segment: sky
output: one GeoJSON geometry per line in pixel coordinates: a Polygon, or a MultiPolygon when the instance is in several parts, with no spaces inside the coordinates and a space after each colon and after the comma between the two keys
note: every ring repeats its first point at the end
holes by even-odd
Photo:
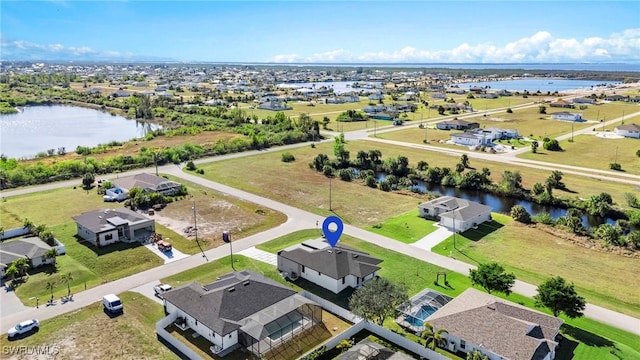
{"type": "Polygon", "coordinates": [[[25,1],[1,0],[0,5],[0,60],[78,60],[218,62],[333,63],[530,63],[617,62],[640,63],[640,1],[461,1],[216,1],[25,1]]]}

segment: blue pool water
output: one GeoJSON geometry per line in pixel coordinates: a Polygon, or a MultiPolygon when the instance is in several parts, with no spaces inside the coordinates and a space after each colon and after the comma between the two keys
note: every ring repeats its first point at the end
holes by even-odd
{"type": "Polygon", "coordinates": [[[413,326],[418,327],[422,327],[424,323],[424,320],[434,313],[437,309],[429,305],[422,305],[420,309],[415,313],[411,316],[407,316],[404,320],[413,326]]]}

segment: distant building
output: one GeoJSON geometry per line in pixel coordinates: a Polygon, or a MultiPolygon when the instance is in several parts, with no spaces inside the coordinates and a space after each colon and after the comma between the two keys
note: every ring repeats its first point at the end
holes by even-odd
{"type": "Polygon", "coordinates": [[[461,130],[479,128],[479,124],[476,122],[468,122],[463,120],[456,119],[450,120],[440,122],[436,124],[437,129],[446,130],[454,129],[457,130],[461,130]]]}
{"type": "Polygon", "coordinates": [[[620,125],[615,128],[614,132],[618,135],[631,138],[640,138],[640,125],[636,124],[623,124],[625,125],[620,125]]]}
{"type": "Polygon", "coordinates": [[[551,107],[570,108],[574,108],[574,104],[564,100],[557,100],[559,101],[552,102],[548,105],[551,107]]]}
{"type": "Polygon", "coordinates": [[[558,120],[569,121],[579,122],[584,121],[582,117],[582,114],[578,113],[560,112],[556,112],[558,113],[554,113],[551,115],[552,119],[558,120]]]}

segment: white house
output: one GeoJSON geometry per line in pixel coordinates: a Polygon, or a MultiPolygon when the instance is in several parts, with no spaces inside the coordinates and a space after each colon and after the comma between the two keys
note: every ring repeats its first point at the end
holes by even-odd
{"type": "Polygon", "coordinates": [[[278,100],[271,100],[266,102],[262,103],[257,108],[262,109],[276,111],[291,110],[292,108],[293,107],[284,104],[278,100]]]}
{"type": "Polygon", "coordinates": [[[165,195],[175,195],[181,190],[182,184],[156,175],[145,173],[140,173],[131,176],[123,177],[111,180],[114,185],[126,194],[134,187],[138,187],[149,192],[156,192],[165,195]]]}
{"type": "Polygon", "coordinates": [[[373,257],[363,252],[338,246],[332,248],[324,239],[306,241],[283,250],[278,253],[278,270],[290,278],[295,279],[299,277],[331,291],[337,293],[349,287],[356,288],[361,286],[367,281],[376,277],[379,269],[378,264],[383,261],[373,257]]]}
{"type": "Polygon", "coordinates": [[[529,360],[533,359],[548,360],[554,360],[559,340],[559,330],[564,320],[562,320],[505,300],[475,289],[470,288],[447,303],[426,319],[436,330],[443,328],[447,330],[447,348],[451,351],[468,353],[477,350],[492,360],[510,359],[515,360],[529,360]]]}
{"type": "Polygon", "coordinates": [[[491,207],[475,202],[450,196],[442,196],[433,200],[423,203],[419,205],[419,215],[425,218],[438,219],[440,225],[455,232],[462,232],[487,221],[491,221],[491,207]]]}
{"type": "Polygon", "coordinates": [[[43,265],[53,263],[54,259],[45,257],[45,253],[53,248],[36,236],[31,237],[23,238],[2,242],[0,246],[0,278],[4,277],[6,268],[10,266],[15,260],[22,258],[28,260],[31,268],[36,268],[43,265]]]}
{"type": "Polygon", "coordinates": [[[625,125],[620,125],[615,128],[614,130],[615,134],[626,137],[633,138],[640,138],[640,125],[636,124],[623,124],[625,125]]]}
{"type": "Polygon", "coordinates": [[[446,130],[454,129],[456,130],[460,130],[478,128],[479,124],[476,122],[469,122],[464,120],[458,119],[448,120],[442,121],[436,124],[437,129],[446,130]]]}
{"type": "Polygon", "coordinates": [[[121,241],[129,242],[136,241],[146,241],[155,230],[155,223],[153,219],[149,219],[133,211],[126,208],[121,208],[117,209],[104,209],[87,212],[81,214],[73,217],[77,225],[77,235],[84,239],[97,247],[101,247],[121,241]]]}
{"type": "Polygon", "coordinates": [[[458,145],[471,146],[479,146],[491,144],[491,140],[489,136],[483,134],[479,134],[474,132],[466,132],[462,133],[451,134],[451,140],[454,144],[458,145]]]}
{"type": "Polygon", "coordinates": [[[552,119],[558,120],[569,121],[573,121],[577,122],[584,121],[582,117],[582,114],[578,113],[562,112],[556,112],[551,115],[552,119]]]}
{"type": "Polygon", "coordinates": [[[194,282],[164,293],[164,309],[168,317],[184,330],[188,327],[212,344],[210,348],[215,355],[222,356],[241,347],[261,358],[268,352],[300,332],[322,323],[322,310],[321,306],[273,280],[249,271],[242,271],[222,275],[217,281],[205,286],[194,282]]]}

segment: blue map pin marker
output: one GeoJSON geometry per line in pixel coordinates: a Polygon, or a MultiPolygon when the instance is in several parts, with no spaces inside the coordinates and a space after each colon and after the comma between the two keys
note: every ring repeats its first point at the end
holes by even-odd
{"type": "Polygon", "coordinates": [[[325,219],[323,223],[322,228],[325,237],[332,248],[336,246],[343,231],[344,226],[340,218],[336,216],[330,216],[325,219]],[[329,227],[332,223],[336,225],[337,229],[334,231],[330,231],[329,227]]]}

